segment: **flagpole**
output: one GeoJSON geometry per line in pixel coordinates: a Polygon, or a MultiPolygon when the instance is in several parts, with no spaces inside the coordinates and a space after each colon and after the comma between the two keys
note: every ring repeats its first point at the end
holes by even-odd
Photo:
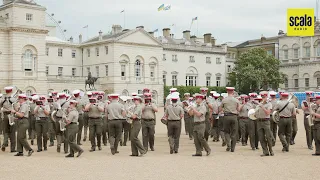
{"type": "Polygon", "coordinates": [[[87,41],[89,39],[88,36],[88,26],[87,29],[87,41]]]}
{"type": "Polygon", "coordinates": [[[126,20],[125,22],[126,13],[124,9],[124,30],[125,28],[126,20]]]}
{"type": "Polygon", "coordinates": [[[199,36],[198,31],[198,18],[197,21],[197,36],[199,36]]]}

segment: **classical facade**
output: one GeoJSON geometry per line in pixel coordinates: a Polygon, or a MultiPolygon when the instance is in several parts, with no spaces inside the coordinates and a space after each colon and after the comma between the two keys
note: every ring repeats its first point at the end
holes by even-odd
{"type": "Polygon", "coordinates": [[[315,35],[312,37],[294,37],[282,36],[279,40],[280,54],[279,58],[281,61],[280,71],[284,73],[286,78],[284,83],[281,88],[285,89],[292,92],[295,91],[301,91],[310,90],[317,91],[320,87],[320,39],[319,22],[316,23],[315,35]]]}

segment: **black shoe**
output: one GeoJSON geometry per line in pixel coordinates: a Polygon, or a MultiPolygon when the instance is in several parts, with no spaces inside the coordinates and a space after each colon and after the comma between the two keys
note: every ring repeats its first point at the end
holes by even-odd
{"type": "Polygon", "coordinates": [[[107,143],[103,143],[105,147],[106,145],[107,147],[107,143]]]}
{"type": "Polygon", "coordinates": [[[12,153],[18,152],[15,150],[11,150],[11,154],[12,153]]]}
{"type": "Polygon", "coordinates": [[[196,156],[200,157],[203,155],[201,154],[194,154],[191,156],[196,157],[198,157],[196,156]]]}
{"type": "Polygon", "coordinates": [[[311,146],[308,147],[309,150],[313,150],[313,147],[311,146]]]}
{"type": "Polygon", "coordinates": [[[118,152],[120,151],[115,151],[116,154],[120,153],[118,152]]]}
{"type": "Polygon", "coordinates": [[[269,156],[269,154],[261,154],[263,155],[259,155],[262,157],[269,156]]]}
{"type": "Polygon", "coordinates": [[[173,150],[170,150],[170,154],[173,154],[173,150]]]}
{"type": "Polygon", "coordinates": [[[236,150],[232,149],[231,148],[231,152],[234,152],[236,150]]]}
{"type": "Polygon", "coordinates": [[[103,149],[100,147],[98,147],[98,150],[101,151],[103,149]]]}
{"type": "Polygon", "coordinates": [[[189,138],[189,140],[193,140],[193,138],[189,138]]]}
{"type": "Polygon", "coordinates": [[[288,152],[286,147],[283,147],[282,152],[288,152]]]}
{"type": "Polygon", "coordinates": [[[95,148],[90,148],[92,149],[88,151],[90,152],[94,152],[95,150],[95,148]]]}
{"type": "Polygon", "coordinates": [[[59,145],[57,148],[57,152],[60,153],[61,151],[61,147],[59,145]]]}
{"type": "Polygon", "coordinates": [[[242,143],[242,146],[246,146],[246,144],[244,143],[242,143]]]}
{"type": "Polygon", "coordinates": [[[256,147],[257,150],[259,150],[259,147],[256,147]]]}
{"type": "Polygon", "coordinates": [[[126,143],[123,143],[123,146],[127,146],[126,143]]]}
{"type": "Polygon", "coordinates": [[[228,147],[227,146],[226,151],[230,151],[232,149],[228,147]]]}
{"type": "Polygon", "coordinates": [[[114,148],[111,148],[111,152],[113,156],[116,152],[114,148]]]}
{"type": "Polygon", "coordinates": [[[37,152],[41,152],[42,150],[43,149],[38,149],[37,152]]]}
{"type": "Polygon", "coordinates": [[[289,152],[289,146],[286,147],[286,152],[289,152]]]}
{"type": "Polygon", "coordinates": [[[30,157],[34,152],[32,149],[28,151],[28,156],[30,157]]]}
{"type": "Polygon", "coordinates": [[[145,151],[138,156],[140,157],[144,156],[147,152],[145,151]]]}
{"type": "Polygon", "coordinates": [[[31,140],[31,145],[34,145],[34,140],[31,140]]]}
{"type": "Polygon", "coordinates": [[[226,146],[226,142],[223,142],[222,145],[222,147],[226,146]]]}
{"type": "Polygon", "coordinates": [[[320,154],[314,153],[316,154],[312,154],[312,156],[320,156],[320,154]]]}
{"type": "Polygon", "coordinates": [[[83,140],[85,143],[86,139],[86,138],[84,138],[83,140]]]}
{"type": "Polygon", "coordinates": [[[274,152],[272,150],[270,153],[270,156],[274,156],[274,152]]]}
{"type": "Polygon", "coordinates": [[[13,156],[24,156],[22,152],[18,152],[18,153],[13,156]]]}
{"type": "Polygon", "coordinates": [[[292,141],[290,141],[290,145],[294,145],[294,142],[292,141]]]}
{"type": "Polygon", "coordinates": [[[53,141],[52,143],[50,143],[49,147],[55,146],[54,145],[53,141]]]}
{"type": "Polygon", "coordinates": [[[78,153],[77,157],[80,157],[81,155],[84,151],[82,150],[81,149],[78,153]]]}
{"type": "Polygon", "coordinates": [[[138,155],[129,155],[133,157],[138,157],[138,155]]]}
{"type": "Polygon", "coordinates": [[[120,146],[124,145],[123,144],[121,140],[120,142],[120,146]]]}
{"type": "Polygon", "coordinates": [[[66,158],[73,157],[75,156],[72,154],[67,154],[69,155],[65,156],[66,158]]]}
{"type": "Polygon", "coordinates": [[[205,155],[209,156],[211,154],[211,150],[207,151],[207,154],[205,155]]]}
{"type": "Polygon", "coordinates": [[[179,153],[178,152],[178,150],[174,151],[175,154],[179,153]]]}
{"type": "Polygon", "coordinates": [[[5,152],[5,146],[2,146],[1,150],[4,152],[5,152]]]}
{"type": "Polygon", "coordinates": [[[47,147],[44,147],[44,151],[47,151],[47,147]]]}
{"type": "Polygon", "coordinates": [[[154,149],[154,147],[150,147],[151,152],[152,151],[156,151],[154,149]]]}
{"type": "Polygon", "coordinates": [[[252,149],[254,152],[256,150],[253,146],[252,149]]]}

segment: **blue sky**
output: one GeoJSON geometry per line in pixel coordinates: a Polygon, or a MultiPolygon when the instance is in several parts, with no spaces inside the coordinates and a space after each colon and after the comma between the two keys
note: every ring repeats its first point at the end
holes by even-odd
{"type": "Polygon", "coordinates": [[[260,38],[262,34],[265,36],[275,36],[280,29],[286,31],[286,12],[287,8],[316,8],[316,0],[213,0],[201,0],[197,1],[187,0],[176,0],[172,1],[166,0],[137,0],[135,1],[129,0],[49,0],[36,0],[37,3],[46,7],[49,14],[54,13],[56,19],[62,21],[61,26],[67,30],[66,35],[68,37],[73,36],[76,41],[79,34],[83,34],[85,40],[87,37],[87,32],[83,27],[89,24],[88,37],[96,36],[100,30],[105,33],[111,30],[113,24],[124,25],[124,14],[119,13],[125,8],[126,28],[135,28],[136,26],[143,25],[147,31],[152,31],[159,28],[158,36],[162,34],[162,29],[168,27],[172,24],[175,24],[172,30],[176,37],[182,37],[182,31],[190,29],[191,19],[198,16],[198,22],[194,23],[191,29],[191,34],[203,37],[203,34],[210,33],[216,38],[218,43],[229,42],[234,42],[260,38]],[[158,12],[157,9],[161,4],[171,4],[171,11],[166,11],[158,12]]]}

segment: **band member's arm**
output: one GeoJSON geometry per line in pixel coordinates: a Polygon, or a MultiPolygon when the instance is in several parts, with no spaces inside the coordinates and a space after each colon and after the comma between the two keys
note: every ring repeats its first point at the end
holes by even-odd
{"type": "Polygon", "coordinates": [[[292,106],[292,115],[295,116],[296,116],[296,108],[295,107],[291,102],[292,106]]]}
{"type": "Polygon", "coordinates": [[[304,110],[305,111],[309,109],[309,107],[305,107],[304,104],[304,103],[301,104],[302,110],[304,110]]]}
{"type": "Polygon", "coordinates": [[[85,111],[89,111],[91,106],[91,103],[88,103],[85,107],[84,111],[85,109],[85,111]]]}
{"type": "Polygon", "coordinates": [[[126,113],[125,109],[123,105],[121,105],[121,110],[122,112],[121,113],[123,117],[126,117],[126,113]]]}
{"type": "Polygon", "coordinates": [[[158,112],[158,108],[153,102],[152,107],[154,112],[158,112]]]}
{"type": "Polygon", "coordinates": [[[37,114],[40,107],[37,105],[34,109],[34,114],[37,114]]]}
{"type": "Polygon", "coordinates": [[[180,118],[181,120],[184,116],[184,111],[182,107],[180,107],[180,118]]]}
{"type": "Polygon", "coordinates": [[[141,117],[142,111],[140,107],[137,107],[134,112],[132,116],[130,117],[133,119],[139,119],[137,118],[141,117]]]}
{"type": "Polygon", "coordinates": [[[100,112],[104,112],[104,107],[103,103],[99,103],[98,105],[98,109],[100,112]]]}
{"type": "Polygon", "coordinates": [[[75,111],[71,111],[68,115],[66,120],[67,124],[70,124],[76,115],[77,112],[75,111]]]}
{"type": "Polygon", "coordinates": [[[50,107],[47,105],[45,105],[43,109],[46,116],[47,114],[47,116],[50,115],[50,107]]]}
{"type": "Polygon", "coordinates": [[[206,107],[205,106],[201,106],[199,111],[196,111],[198,110],[194,107],[191,107],[193,111],[193,114],[198,117],[199,117],[203,116],[206,112],[206,107]]]}
{"type": "Polygon", "coordinates": [[[25,113],[29,112],[28,111],[28,106],[27,105],[23,105],[20,107],[20,111],[22,112],[18,112],[13,109],[10,111],[15,114],[15,116],[19,118],[23,118],[25,113]]]}
{"type": "Polygon", "coordinates": [[[168,110],[166,107],[165,114],[164,112],[166,119],[167,119],[169,115],[168,110]]]}
{"type": "Polygon", "coordinates": [[[266,109],[263,105],[260,106],[263,111],[264,111],[266,115],[270,115],[271,113],[272,107],[271,103],[266,109]]]}

